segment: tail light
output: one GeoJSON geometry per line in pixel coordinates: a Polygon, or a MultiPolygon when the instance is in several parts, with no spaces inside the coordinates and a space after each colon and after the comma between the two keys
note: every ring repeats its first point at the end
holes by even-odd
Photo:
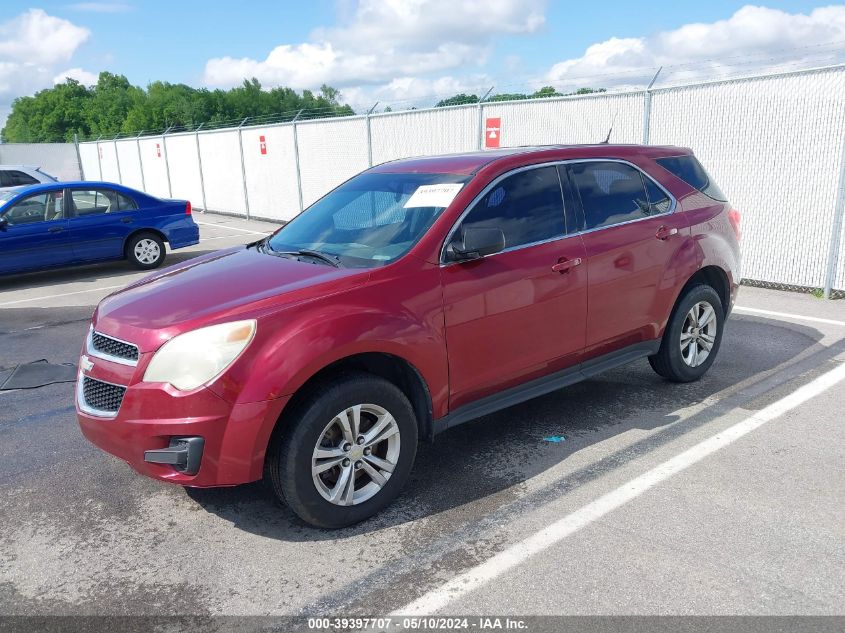
{"type": "Polygon", "coordinates": [[[728,212],[727,216],[730,223],[735,233],[737,240],[739,241],[741,237],[741,214],[737,210],[732,208],[728,212]]]}
{"type": "Polygon", "coordinates": [[[187,201],[185,210],[185,214],[188,215],[192,215],[192,207],[190,201],[187,201]]]}

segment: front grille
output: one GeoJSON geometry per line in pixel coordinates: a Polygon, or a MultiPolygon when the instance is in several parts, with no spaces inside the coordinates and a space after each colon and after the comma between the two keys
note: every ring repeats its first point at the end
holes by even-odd
{"type": "Polygon", "coordinates": [[[91,339],[93,349],[97,352],[130,361],[137,361],[139,357],[139,353],[138,348],[134,345],[127,343],[118,340],[93,331],[91,339]]]}
{"type": "Polygon", "coordinates": [[[100,411],[115,413],[119,410],[126,388],[119,386],[110,384],[85,376],[83,379],[83,395],[86,405],[91,408],[100,411]]]}

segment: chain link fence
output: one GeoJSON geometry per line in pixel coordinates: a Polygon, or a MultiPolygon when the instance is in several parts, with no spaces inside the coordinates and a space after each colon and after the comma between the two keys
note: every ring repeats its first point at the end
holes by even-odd
{"type": "Polygon", "coordinates": [[[286,222],[331,189],[368,166],[399,158],[522,145],[600,143],[610,134],[610,142],[668,144],[692,148],[742,215],[743,245],[743,277],[750,283],[837,297],[845,296],[845,254],[842,219],[845,195],[845,66],[825,68],[672,87],[509,102],[499,102],[217,129],[81,143],[77,146],[85,179],[120,182],[158,196],[186,198],[201,209],[286,222]]]}

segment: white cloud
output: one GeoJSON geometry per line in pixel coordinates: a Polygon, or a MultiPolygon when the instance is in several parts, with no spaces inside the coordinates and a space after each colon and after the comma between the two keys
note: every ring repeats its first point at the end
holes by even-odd
{"type": "Polygon", "coordinates": [[[120,2],[82,2],[68,5],[68,8],[77,11],[101,13],[119,13],[133,10],[134,6],[128,3],[120,2]]]}
{"type": "Polygon", "coordinates": [[[818,8],[807,14],[791,13],[759,6],[747,5],[735,12],[730,18],[710,23],[687,24],[677,29],[639,38],[612,38],[588,47],[581,57],[561,61],[550,68],[545,79],[560,89],[576,86],[614,87],[646,83],[659,66],[664,66],[663,80],[684,81],[717,77],[721,75],[762,72],[781,69],[822,65],[840,62],[845,58],[841,44],[845,41],[845,5],[818,8]]]}
{"type": "Polygon", "coordinates": [[[89,38],[90,33],[88,29],[74,25],[70,21],[49,15],[41,9],[32,9],[0,25],[0,60],[15,60],[23,63],[40,64],[50,64],[68,61],[78,47],[89,38]]]}
{"type": "Polygon", "coordinates": [[[379,111],[388,105],[395,110],[406,109],[420,103],[428,107],[431,103],[433,95],[449,96],[461,93],[477,93],[486,91],[492,84],[491,78],[484,74],[467,77],[444,76],[432,79],[410,76],[397,77],[384,84],[376,86],[348,87],[342,91],[343,100],[357,111],[364,112],[378,102],[379,111]]]}
{"type": "Polygon", "coordinates": [[[533,33],[544,25],[544,0],[361,0],[340,26],[315,30],[307,42],[279,45],[263,59],[221,57],[207,60],[203,81],[210,86],[230,86],[254,76],[267,85],[285,85],[299,89],[319,87],[324,82],[340,88],[389,83],[405,78],[468,67],[477,67],[485,63],[494,39],[503,35],[533,33]]]}
{"type": "Polygon", "coordinates": [[[79,67],[74,67],[61,72],[57,74],[53,77],[53,83],[56,84],[63,83],[68,79],[73,79],[85,86],[91,86],[96,84],[98,80],[98,75],[94,73],[85,70],[79,67]]]}
{"type": "Polygon", "coordinates": [[[29,94],[51,85],[58,67],[67,63],[76,51],[90,36],[90,31],[67,20],[52,16],[40,9],[31,9],[7,21],[0,23],[0,127],[5,120],[12,100],[16,97],[29,94]]]}

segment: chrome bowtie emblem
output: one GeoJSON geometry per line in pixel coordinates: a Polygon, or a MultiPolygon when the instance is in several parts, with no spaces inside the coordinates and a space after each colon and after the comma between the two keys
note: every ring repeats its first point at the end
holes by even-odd
{"type": "Polygon", "coordinates": [[[84,372],[88,372],[94,367],[94,363],[85,355],[83,355],[80,360],[80,364],[84,372]]]}

